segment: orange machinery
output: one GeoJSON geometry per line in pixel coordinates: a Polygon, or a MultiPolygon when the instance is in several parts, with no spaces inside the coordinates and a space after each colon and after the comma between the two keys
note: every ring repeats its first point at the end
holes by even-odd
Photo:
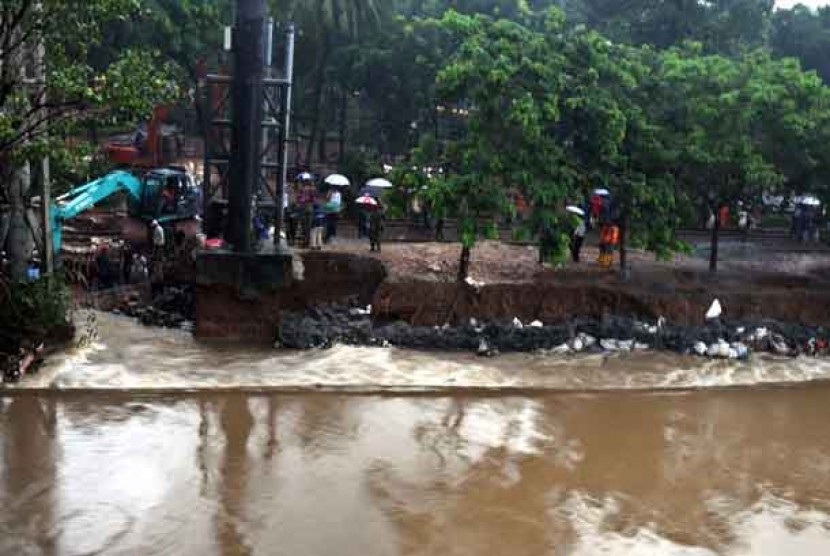
{"type": "Polygon", "coordinates": [[[109,160],[114,163],[120,165],[143,168],[156,168],[164,166],[166,161],[162,161],[162,136],[161,129],[169,113],[169,106],[156,106],[153,111],[152,115],[147,125],[147,136],[143,145],[137,146],[132,142],[128,144],[112,142],[108,143],[105,148],[109,160]]]}

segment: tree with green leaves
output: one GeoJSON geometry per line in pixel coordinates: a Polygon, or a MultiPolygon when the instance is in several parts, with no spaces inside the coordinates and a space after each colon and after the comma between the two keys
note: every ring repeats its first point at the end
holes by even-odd
{"type": "Polygon", "coordinates": [[[379,154],[398,154],[408,152],[422,135],[439,136],[440,119],[435,100],[435,76],[453,47],[448,34],[436,19],[414,17],[409,19],[398,16],[384,21],[380,28],[350,45],[337,50],[333,55],[337,87],[348,91],[352,119],[341,109],[337,124],[344,151],[347,133],[350,142],[376,149],[379,154]]]}
{"type": "Polygon", "coordinates": [[[737,54],[743,49],[760,47],[767,44],[774,4],[773,0],[670,0],[657,2],[653,0],[565,0],[565,11],[573,22],[582,23],[615,41],[637,44],[647,44],[659,48],[667,48],[688,41],[700,42],[708,53],[737,54]]]}
{"type": "Polygon", "coordinates": [[[597,179],[608,186],[613,193],[616,217],[620,230],[620,268],[623,276],[628,276],[627,246],[632,245],[653,252],[659,257],[667,257],[681,247],[675,236],[677,218],[676,211],[675,181],[668,168],[676,153],[672,148],[671,136],[657,100],[659,92],[659,55],[649,47],[634,47],[614,43],[593,37],[592,41],[594,54],[592,58],[599,81],[585,90],[584,95],[589,98],[594,97],[590,104],[606,108],[600,115],[608,122],[598,135],[606,137],[606,147],[592,164],[597,179]]]}
{"type": "MultiPolygon", "coordinates": [[[[446,142],[443,161],[449,176],[437,186],[444,196],[471,216],[464,226],[463,242],[468,248],[483,229],[474,224],[511,211],[509,196],[514,190],[524,196],[531,208],[529,223],[530,232],[554,237],[553,242],[564,248],[567,224],[563,210],[566,201],[582,201],[597,187],[610,187],[614,192],[623,231],[630,231],[635,244],[663,255],[679,247],[674,235],[674,183],[668,170],[669,153],[666,136],[651,96],[655,88],[657,57],[651,50],[612,43],[597,33],[583,28],[567,29],[560,11],[550,10],[539,32],[512,22],[452,14],[445,16],[444,24],[465,39],[438,77],[439,99],[450,107],[462,107],[464,130],[456,140],[446,142]]],[[[621,265],[626,271],[624,250],[621,265]]]]}
{"type": "Polygon", "coordinates": [[[825,84],[830,84],[830,58],[827,54],[830,50],[830,7],[826,6],[812,9],[804,5],[798,5],[788,10],[776,10],[773,16],[770,43],[771,50],[776,56],[798,58],[805,69],[815,70],[823,80],[825,84]]]}
{"type": "MultiPolygon", "coordinates": [[[[137,8],[110,22],[103,28],[101,41],[94,45],[90,53],[90,64],[96,68],[105,68],[122,51],[151,45],[158,58],[166,61],[175,71],[172,75],[178,82],[183,91],[193,94],[198,85],[202,68],[215,67],[220,60],[222,50],[223,26],[232,23],[233,0],[139,0],[137,8]]],[[[204,126],[200,103],[193,102],[199,126],[204,126]]],[[[206,131],[200,127],[202,135],[206,131]]]]}
{"type": "MultiPolygon", "coordinates": [[[[437,76],[438,102],[462,122],[464,131],[457,138],[446,142],[441,163],[446,171],[446,177],[433,183],[435,204],[453,207],[459,220],[462,245],[459,278],[465,278],[471,249],[477,237],[491,235],[499,218],[511,210],[510,195],[512,191],[521,192],[533,207],[533,224],[536,229],[555,228],[559,225],[559,207],[575,186],[575,175],[557,138],[560,121],[560,94],[566,78],[561,70],[566,66],[564,56],[555,50],[544,35],[507,20],[494,21],[482,16],[471,17],[449,12],[443,19],[443,25],[462,40],[460,47],[437,76]]],[[[551,15],[551,26],[562,25],[557,13],[551,15]]]]}
{"type": "Polygon", "coordinates": [[[296,22],[299,28],[297,51],[306,63],[296,63],[295,111],[299,125],[308,129],[305,160],[310,162],[315,144],[322,153],[325,149],[327,127],[324,118],[325,114],[339,111],[332,105],[342,107],[351,92],[346,80],[336,80],[332,78],[337,74],[336,53],[377,29],[383,17],[391,9],[391,0],[270,0],[272,13],[280,14],[283,19],[296,22]]]}
{"type": "Polygon", "coordinates": [[[682,182],[696,192],[697,198],[706,203],[715,216],[711,237],[710,271],[717,270],[720,221],[716,214],[720,208],[761,193],[780,184],[783,177],[764,155],[756,138],[758,118],[763,114],[759,94],[766,83],[758,80],[750,58],[735,60],[716,55],[701,56],[698,50],[693,48],[668,50],[663,57],[662,81],[665,95],[663,101],[673,109],[671,114],[680,147],[676,171],[682,182]]]}
{"type": "Polygon", "coordinates": [[[830,90],[816,73],[802,70],[798,61],[792,58],[776,59],[764,52],[755,52],[745,63],[749,64],[753,73],[753,101],[758,107],[753,124],[753,137],[766,160],[770,161],[782,176],[784,193],[812,193],[827,198],[830,181],[830,153],[827,148],[830,138],[830,90]]]}

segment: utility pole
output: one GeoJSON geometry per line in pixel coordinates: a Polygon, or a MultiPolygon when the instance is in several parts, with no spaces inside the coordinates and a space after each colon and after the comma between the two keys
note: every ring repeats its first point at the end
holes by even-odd
{"type": "Polygon", "coordinates": [[[291,103],[291,97],[293,81],[294,46],[295,38],[295,28],[293,23],[288,23],[285,34],[285,61],[284,65],[285,75],[285,83],[281,97],[281,109],[283,120],[280,130],[280,158],[279,162],[280,170],[276,191],[276,198],[277,208],[274,241],[277,246],[281,246],[281,232],[284,226],[284,218],[283,199],[285,195],[288,169],[288,152],[290,137],[291,103]]]}

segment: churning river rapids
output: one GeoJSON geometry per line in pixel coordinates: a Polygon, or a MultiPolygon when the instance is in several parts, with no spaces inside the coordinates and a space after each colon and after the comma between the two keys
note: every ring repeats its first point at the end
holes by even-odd
{"type": "Polygon", "coordinates": [[[289,556],[456,555],[828,555],[830,545],[830,364],[823,361],[755,358],[749,363],[717,362],[653,353],[602,356],[507,355],[488,360],[465,354],[416,353],[390,349],[338,347],[324,351],[290,353],[199,344],[186,334],[141,327],[129,319],[98,313],[98,337],[90,346],[51,357],[39,373],[0,393],[0,555],[284,555],[289,556]]]}

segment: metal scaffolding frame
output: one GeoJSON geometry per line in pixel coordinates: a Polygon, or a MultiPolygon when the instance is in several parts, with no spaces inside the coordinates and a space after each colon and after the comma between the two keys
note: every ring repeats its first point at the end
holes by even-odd
{"type": "MultiPolygon", "coordinates": [[[[290,100],[293,66],[294,25],[288,24],[285,34],[285,66],[281,77],[265,77],[262,81],[262,94],[261,143],[259,150],[259,178],[253,188],[253,201],[257,207],[274,207],[277,229],[281,229],[282,217],[282,200],[288,166],[288,152],[290,112],[290,100]]],[[[234,77],[230,75],[208,74],[205,79],[205,85],[202,97],[207,120],[203,170],[203,212],[214,202],[224,203],[229,201],[234,180],[231,171],[233,156],[233,101],[234,77]]]]}

